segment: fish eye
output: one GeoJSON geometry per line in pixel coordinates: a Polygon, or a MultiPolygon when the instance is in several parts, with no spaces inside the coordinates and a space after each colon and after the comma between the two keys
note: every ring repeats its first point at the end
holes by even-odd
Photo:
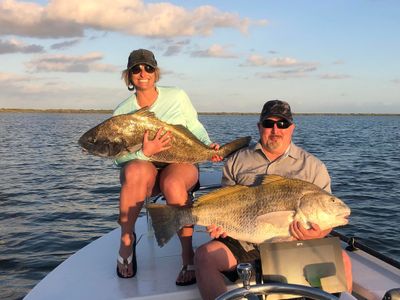
{"type": "Polygon", "coordinates": [[[332,203],[336,202],[336,199],[335,198],[331,198],[331,202],[334,202],[332,203]]]}

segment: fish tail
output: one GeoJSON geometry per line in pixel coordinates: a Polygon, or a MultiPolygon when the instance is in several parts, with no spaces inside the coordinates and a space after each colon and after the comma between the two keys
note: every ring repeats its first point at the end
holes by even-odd
{"type": "Polygon", "coordinates": [[[163,247],[173,236],[177,231],[185,225],[185,222],[183,222],[183,213],[189,209],[173,206],[161,204],[150,204],[146,206],[148,210],[152,220],[152,224],[157,242],[160,247],[163,247]]]}
{"type": "Polygon", "coordinates": [[[237,139],[222,146],[218,151],[218,155],[224,157],[225,157],[240,149],[249,145],[251,138],[250,136],[245,136],[247,137],[242,137],[237,139]]]}

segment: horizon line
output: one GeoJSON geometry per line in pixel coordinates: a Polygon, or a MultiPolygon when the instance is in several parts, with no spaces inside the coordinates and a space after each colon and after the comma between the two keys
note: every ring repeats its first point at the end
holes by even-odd
{"type": "MultiPolygon", "coordinates": [[[[55,113],[111,113],[114,111],[111,109],[44,109],[22,108],[0,108],[0,113],[12,112],[16,112],[27,113],[32,112],[55,113]]],[[[400,116],[400,113],[368,113],[340,112],[342,113],[334,112],[300,112],[298,113],[293,113],[293,115],[361,115],[372,116],[370,115],[377,116],[400,116]]],[[[199,115],[259,115],[261,112],[198,112],[199,115]]]]}

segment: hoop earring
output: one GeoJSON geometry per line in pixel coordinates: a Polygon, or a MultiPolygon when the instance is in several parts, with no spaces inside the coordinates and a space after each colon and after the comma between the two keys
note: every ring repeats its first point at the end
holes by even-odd
{"type": "Polygon", "coordinates": [[[128,86],[127,87],[129,91],[133,91],[135,88],[135,86],[130,82],[128,86]]]}

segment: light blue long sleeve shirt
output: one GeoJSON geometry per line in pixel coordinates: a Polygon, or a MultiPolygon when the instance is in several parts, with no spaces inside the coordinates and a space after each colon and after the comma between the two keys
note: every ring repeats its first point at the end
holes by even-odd
{"type": "MultiPolygon", "coordinates": [[[[149,108],[159,119],[167,123],[177,125],[177,124],[185,126],[189,130],[201,141],[208,146],[212,143],[205,128],[198,119],[198,115],[187,94],[181,89],[174,87],[157,87],[158,95],[157,99],[149,108]]],[[[133,94],[117,106],[113,113],[114,116],[122,114],[132,113],[142,108],[137,102],[136,95],[133,94]]],[[[142,150],[137,151],[123,156],[115,160],[116,165],[120,165],[126,162],[134,159],[149,160],[149,158],[143,154],[142,150]]]]}

